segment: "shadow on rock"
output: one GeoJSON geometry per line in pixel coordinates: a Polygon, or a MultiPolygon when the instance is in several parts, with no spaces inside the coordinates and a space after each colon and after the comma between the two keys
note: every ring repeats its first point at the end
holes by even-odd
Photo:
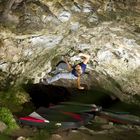
{"type": "Polygon", "coordinates": [[[66,101],[69,100],[70,94],[66,88],[65,87],[50,85],[34,84],[27,84],[26,86],[25,84],[25,89],[28,94],[29,92],[29,94],[31,98],[31,102],[33,102],[34,106],[37,108],[41,106],[47,107],[51,104],[57,104],[62,101],[66,101]]]}

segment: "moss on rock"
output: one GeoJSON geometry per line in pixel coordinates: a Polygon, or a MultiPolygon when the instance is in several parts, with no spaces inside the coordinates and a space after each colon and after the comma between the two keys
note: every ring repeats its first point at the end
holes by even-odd
{"type": "Polygon", "coordinates": [[[7,126],[7,130],[13,130],[18,128],[18,126],[11,112],[8,108],[2,107],[0,107],[0,120],[6,124],[7,126]]]}
{"type": "Polygon", "coordinates": [[[22,109],[22,105],[30,100],[30,97],[29,96],[23,89],[19,88],[14,88],[12,89],[7,90],[9,91],[4,91],[0,92],[0,105],[8,108],[13,112],[17,112],[21,110],[22,109]],[[12,102],[9,102],[10,101],[12,102]]]}

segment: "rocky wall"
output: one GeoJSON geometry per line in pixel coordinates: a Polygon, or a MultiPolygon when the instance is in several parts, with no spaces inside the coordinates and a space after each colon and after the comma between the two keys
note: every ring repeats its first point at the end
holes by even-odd
{"type": "MultiPolygon", "coordinates": [[[[67,55],[71,63],[75,64],[82,60],[76,56],[80,50],[91,55],[91,58],[87,70],[90,74],[82,76],[82,83],[87,84],[88,82],[88,88],[102,87],[105,89],[110,91],[122,101],[139,104],[140,88],[139,89],[140,79],[140,39],[139,30],[140,26],[139,7],[139,0],[135,1],[124,0],[99,0],[101,1],[91,0],[87,1],[83,0],[75,0],[65,1],[61,0],[57,1],[49,1],[45,0],[31,1],[27,0],[25,1],[20,1],[17,5],[16,1],[11,8],[10,16],[16,16],[16,22],[10,18],[1,21],[0,30],[0,89],[3,90],[9,87],[14,87],[20,84],[29,82],[38,83],[40,79],[50,72],[54,67],[55,63],[59,61],[61,55],[67,55]]],[[[66,86],[63,80],[58,81],[60,82],[53,83],[56,84],[66,86]]],[[[73,84],[70,80],[68,86],[72,86],[73,84]]],[[[4,8],[1,5],[1,12],[4,8]]],[[[1,0],[0,5],[3,1],[1,0]]]]}

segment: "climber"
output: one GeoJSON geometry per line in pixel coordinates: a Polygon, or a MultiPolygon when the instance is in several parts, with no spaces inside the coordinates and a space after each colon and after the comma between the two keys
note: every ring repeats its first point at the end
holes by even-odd
{"type": "Polygon", "coordinates": [[[83,58],[83,62],[80,63],[72,67],[69,63],[65,57],[65,60],[64,61],[60,61],[62,62],[58,64],[55,71],[51,72],[55,74],[56,74],[56,75],[50,78],[45,78],[41,79],[41,83],[46,84],[44,85],[51,84],[53,82],[54,82],[60,79],[73,79],[74,81],[74,78],[77,82],[77,85],[78,89],[83,89],[85,88],[80,85],[80,79],[81,75],[85,72],[87,63],[88,63],[90,56],[86,54],[80,53],[79,52],[79,56],[83,58]],[[63,69],[67,70],[67,72],[61,72],[62,68],[63,69]]]}

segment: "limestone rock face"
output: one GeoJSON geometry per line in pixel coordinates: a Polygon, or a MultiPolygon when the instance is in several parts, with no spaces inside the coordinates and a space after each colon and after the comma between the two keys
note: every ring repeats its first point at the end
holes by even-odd
{"type": "MultiPolygon", "coordinates": [[[[90,54],[91,58],[86,70],[90,73],[82,77],[82,83],[87,84],[88,82],[88,88],[102,87],[107,90],[110,91],[123,101],[138,104],[140,104],[140,39],[140,21],[139,12],[140,10],[139,1],[130,2],[129,0],[122,1],[112,0],[104,0],[100,1],[92,0],[87,1],[83,0],[72,0],[66,1],[60,0],[58,1],[40,0],[38,1],[27,1],[13,6],[12,13],[18,15],[19,22],[11,28],[1,25],[0,30],[0,84],[0,89],[3,90],[9,86],[17,86],[22,83],[26,83],[30,80],[34,83],[38,83],[40,78],[44,77],[47,74],[53,69],[56,63],[60,60],[62,55],[67,55],[71,63],[75,64],[82,60],[76,56],[81,51],[90,54]]],[[[65,81],[61,80],[53,84],[63,85],[66,86],[65,81]]],[[[69,81],[68,82],[67,86],[73,86],[73,82],[69,81]]]]}

